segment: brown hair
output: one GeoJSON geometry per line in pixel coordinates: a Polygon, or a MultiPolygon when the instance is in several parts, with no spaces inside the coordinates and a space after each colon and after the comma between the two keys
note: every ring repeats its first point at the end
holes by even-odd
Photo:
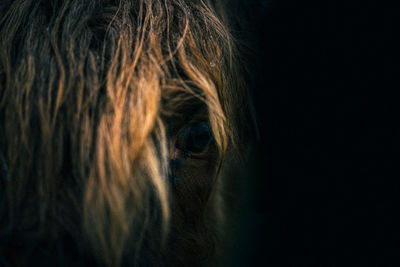
{"type": "Polygon", "coordinates": [[[33,239],[44,236],[55,239],[67,232],[80,246],[90,248],[84,253],[93,254],[96,259],[108,266],[118,266],[124,261],[141,264],[144,250],[152,251],[151,258],[161,250],[169,231],[170,213],[169,185],[166,179],[168,172],[169,130],[174,121],[199,101],[207,105],[209,122],[219,151],[222,156],[235,138],[245,99],[239,72],[235,45],[227,26],[228,21],[221,5],[207,0],[125,0],[113,1],[89,0],[73,1],[3,0],[0,5],[0,162],[3,166],[0,184],[0,234],[33,239]]]}

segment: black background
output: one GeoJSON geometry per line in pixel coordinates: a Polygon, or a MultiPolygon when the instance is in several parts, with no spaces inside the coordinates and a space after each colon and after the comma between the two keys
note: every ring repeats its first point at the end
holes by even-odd
{"type": "Polygon", "coordinates": [[[400,266],[399,167],[398,159],[400,138],[398,127],[399,83],[400,75],[398,19],[400,8],[377,1],[334,1],[322,0],[316,3],[308,1],[271,0],[267,1],[247,1],[243,11],[250,21],[244,35],[254,52],[248,59],[252,79],[251,86],[260,129],[260,137],[255,155],[256,175],[250,175],[246,195],[245,214],[240,225],[231,262],[231,266],[400,266]]]}

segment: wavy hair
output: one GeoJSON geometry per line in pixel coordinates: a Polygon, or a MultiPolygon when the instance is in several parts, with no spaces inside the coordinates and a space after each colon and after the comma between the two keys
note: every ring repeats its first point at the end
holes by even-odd
{"type": "MultiPolygon", "coordinates": [[[[48,252],[56,240],[69,240],[76,254],[92,259],[101,265],[116,266],[131,264],[142,266],[172,265],[174,253],[167,249],[169,236],[178,234],[171,230],[171,186],[168,181],[171,140],[171,130],[180,118],[199,105],[206,105],[208,119],[221,159],[240,134],[238,126],[246,105],[235,43],[228,26],[229,21],[220,2],[207,0],[2,0],[0,4],[0,161],[0,235],[3,243],[21,247],[46,245],[48,252]]],[[[53,263],[57,265],[72,253],[61,249],[53,263]]]]}

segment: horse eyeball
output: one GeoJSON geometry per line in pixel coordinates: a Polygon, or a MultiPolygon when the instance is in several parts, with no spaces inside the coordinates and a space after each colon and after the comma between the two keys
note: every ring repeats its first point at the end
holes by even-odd
{"type": "Polygon", "coordinates": [[[178,136],[178,140],[176,144],[176,147],[184,151],[197,154],[205,151],[213,139],[213,138],[210,126],[206,123],[202,122],[193,123],[186,127],[181,132],[178,136]]]}

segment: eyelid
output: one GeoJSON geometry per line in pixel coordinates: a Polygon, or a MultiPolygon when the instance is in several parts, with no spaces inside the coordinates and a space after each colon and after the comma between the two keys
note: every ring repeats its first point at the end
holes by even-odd
{"type": "Polygon", "coordinates": [[[183,110],[177,113],[181,115],[174,118],[167,123],[168,127],[167,126],[168,135],[171,139],[170,140],[174,139],[179,133],[189,125],[194,123],[203,122],[209,124],[209,115],[208,108],[203,102],[201,106],[196,108],[195,111],[193,111],[183,110]]]}

